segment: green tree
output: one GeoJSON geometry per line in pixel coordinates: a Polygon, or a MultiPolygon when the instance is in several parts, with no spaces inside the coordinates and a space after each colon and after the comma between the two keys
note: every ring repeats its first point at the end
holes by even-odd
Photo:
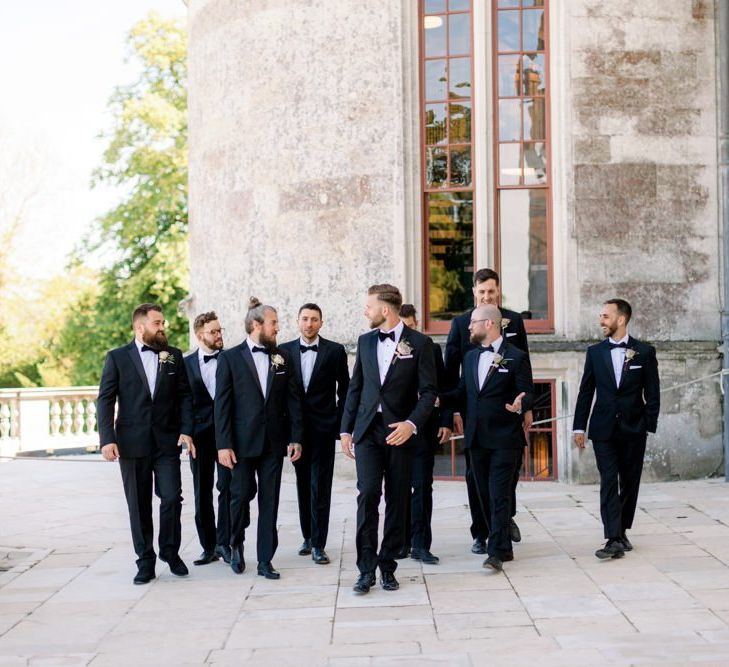
{"type": "Polygon", "coordinates": [[[164,18],[153,12],[131,29],[127,40],[131,57],[141,64],[137,82],[116,88],[109,105],[114,120],[101,166],[95,171],[92,183],[119,186],[127,192],[120,203],[97,221],[92,232],[75,254],[74,262],[83,264],[93,257],[110,258],[107,267],[101,270],[97,285],[80,296],[69,309],[67,321],[57,347],[59,355],[72,359],[71,379],[74,384],[98,383],[105,351],[129,340],[131,336],[130,316],[135,305],[146,301],[162,304],[168,323],[168,334],[171,344],[187,348],[188,321],[176,308],[188,292],[187,207],[187,40],[185,27],[181,22],[164,18]]]}

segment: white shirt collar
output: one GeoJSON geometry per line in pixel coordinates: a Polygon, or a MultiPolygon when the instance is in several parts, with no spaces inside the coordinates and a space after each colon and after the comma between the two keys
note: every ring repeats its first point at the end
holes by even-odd
{"type": "Polygon", "coordinates": [[[404,328],[404,323],[401,319],[394,328],[390,330],[386,330],[382,328],[378,329],[383,333],[395,332],[395,338],[396,342],[401,336],[404,328]]]}
{"type": "Polygon", "coordinates": [[[135,341],[137,348],[141,355],[143,345],[145,345],[144,343],[135,337],[135,341]]]}
{"type": "Polygon", "coordinates": [[[320,339],[318,335],[317,335],[316,339],[312,342],[311,343],[306,341],[303,337],[304,336],[300,336],[300,345],[304,346],[309,347],[312,345],[319,345],[320,339]]]}
{"type": "Polygon", "coordinates": [[[620,344],[624,342],[627,344],[629,340],[629,335],[627,332],[624,337],[617,341],[610,337],[609,340],[612,344],[616,345],[620,344]]]}
{"type": "Polygon", "coordinates": [[[247,343],[251,352],[253,352],[253,348],[254,346],[259,347],[266,347],[262,345],[253,341],[251,337],[247,337],[246,340],[247,343]]]}
{"type": "MultiPolygon", "coordinates": [[[[493,341],[490,345],[493,347],[494,351],[498,351],[502,344],[503,338],[504,337],[500,336],[498,338],[493,341]]],[[[488,346],[483,343],[482,344],[483,348],[488,346]]]]}
{"type": "Polygon", "coordinates": [[[198,349],[198,357],[201,362],[205,361],[204,360],[204,356],[207,356],[214,355],[221,351],[222,350],[217,350],[205,351],[201,345],[198,349]]]}

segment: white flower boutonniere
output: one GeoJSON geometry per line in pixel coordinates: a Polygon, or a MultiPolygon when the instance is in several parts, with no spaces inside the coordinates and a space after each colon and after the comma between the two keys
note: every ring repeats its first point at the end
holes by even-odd
{"type": "Polygon", "coordinates": [[[502,330],[504,330],[510,325],[511,321],[509,318],[502,318],[501,325],[502,330]]]}
{"type": "Polygon", "coordinates": [[[174,364],[175,362],[173,355],[168,351],[164,350],[159,352],[158,356],[160,364],[174,364]]]}
{"type": "Polygon", "coordinates": [[[285,362],[284,358],[279,354],[272,354],[271,357],[271,364],[276,371],[278,368],[284,366],[285,362]]]}
{"type": "Polygon", "coordinates": [[[626,351],[625,356],[626,362],[632,361],[635,357],[639,355],[639,353],[635,350],[631,348],[627,348],[626,351]]]}
{"type": "Polygon", "coordinates": [[[492,363],[492,367],[499,368],[506,368],[507,363],[512,359],[503,357],[501,354],[497,353],[494,356],[492,363]]]}
{"type": "Polygon", "coordinates": [[[406,357],[412,355],[412,348],[408,341],[404,340],[400,340],[396,348],[396,353],[398,357],[406,357]]]}

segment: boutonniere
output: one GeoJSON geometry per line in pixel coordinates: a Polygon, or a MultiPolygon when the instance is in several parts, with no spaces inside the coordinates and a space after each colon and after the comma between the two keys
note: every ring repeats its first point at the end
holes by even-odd
{"type": "Polygon", "coordinates": [[[506,358],[497,352],[494,356],[491,366],[495,368],[506,368],[507,363],[512,360],[510,358],[506,358]]]}
{"type": "Polygon", "coordinates": [[[175,362],[173,355],[168,351],[163,350],[159,352],[158,356],[160,364],[174,364],[175,362]]]}
{"type": "Polygon", "coordinates": [[[511,321],[510,319],[506,318],[502,318],[501,325],[502,330],[504,330],[510,325],[511,321]]]}
{"type": "Polygon", "coordinates": [[[639,355],[639,354],[635,349],[629,348],[627,350],[626,348],[625,358],[626,362],[632,361],[635,357],[639,355]]]}
{"type": "Polygon", "coordinates": [[[272,354],[270,360],[271,360],[271,364],[274,370],[278,370],[278,368],[284,366],[285,362],[284,358],[279,354],[272,354]]]}
{"type": "Polygon", "coordinates": [[[412,355],[412,348],[408,341],[401,339],[398,343],[397,347],[395,352],[398,357],[406,357],[412,355]]]}

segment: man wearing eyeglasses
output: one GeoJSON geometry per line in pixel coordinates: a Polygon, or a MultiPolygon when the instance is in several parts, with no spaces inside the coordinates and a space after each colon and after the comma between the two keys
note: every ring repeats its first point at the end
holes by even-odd
{"type": "Polygon", "coordinates": [[[216,373],[218,356],[224,345],[222,328],[215,312],[211,311],[197,315],[192,326],[200,348],[184,357],[192,390],[194,417],[193,437],[197,447],[197,457],[190,460],[195,496],[195,523],[202,550],[200,557],[193,564],[197,566],[208,564],[222,558],[226,563],[230,563],[230,470],[217,462],[214,421],[214,402],[216,387],[216,373]],[[216,524],[213,496],[216,466],[217,468],[218,515],[216,524]]]}

